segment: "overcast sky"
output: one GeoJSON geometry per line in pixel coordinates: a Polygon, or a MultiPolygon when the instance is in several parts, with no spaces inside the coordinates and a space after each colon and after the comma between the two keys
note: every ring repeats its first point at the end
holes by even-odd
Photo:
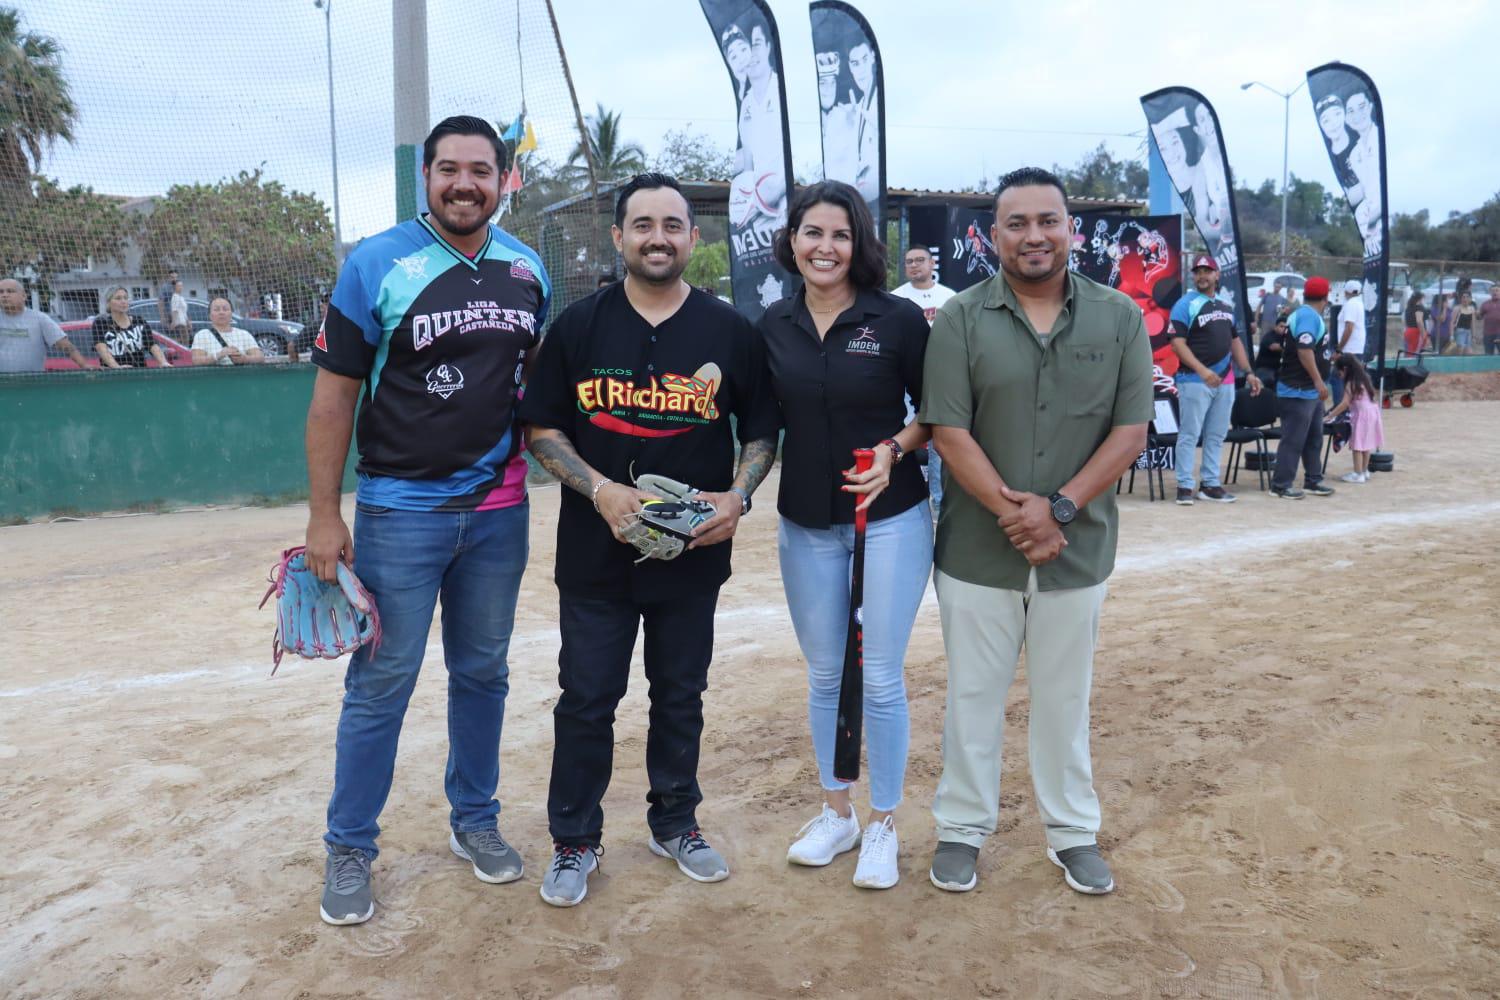
{"type": "MultiPolygon", "coordinates": [[[[1144,125],[1138,97],[1161,86],[1186,84],[1216,105],[1236,181],[1255,185],[1281,174],[1284,101],[1262,89],[1240,90],[1252,78],[1286,91],[1302,82],[1308,69],[1335,59],[1359,66],[1374,78],[1384,102],[1391,204],[1396,212],[1428,208],[1438,220],[1499,193],[1493,42],[1500,34],[1500,5],[1479,0],[1437,0],[1414,7],[1380,0],[1202,5],[855,0],[878,37],[885,66],[889,179],[893,186],[946,190],[1025,164],[1072,164],[1102,141],[1119,157],[1141,156],[1144,125]]],[[[332,201],[323,13],[309,0],[259,0],[231,5],[198,0],[24,0],[23,26],[58,38],[81,115],[74,145],[59,144],[44,172],[114,194],[157,194],[174,182],[209,181],[262,163],[273,178],[332,201]]],[[[654,153],[667,130],[690,127],[729,147],[734,135],[732,90],[697,0],[553,0],[580,101],[587,114],[598,101],[623,113],[625,134],[654,153]]],[[[428,0],[432,119],[463,110],[508,120],[525,99],[547,153],[562,159],[577,136],[538,0],[522,0],[521,51],[518,57],[515,0],[428,0]]],[[[394,222],[390,0],[331,0],[344,238],[366,235],[394,222]]],[[[817,175],[820,160],[815,82],[806,2],[770,1],[782,38],[794,161],[799,174],[817,175]]],[[[1305,86],[1290,100],[1290,172],[1335,186],[1305,86]]]]}

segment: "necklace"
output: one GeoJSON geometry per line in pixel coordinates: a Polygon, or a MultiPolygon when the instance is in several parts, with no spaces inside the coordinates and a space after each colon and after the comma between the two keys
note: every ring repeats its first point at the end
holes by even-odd
{"type": "Polygon", "coordinates": [[[819,309],[812,307],[810,303],[807,306],[810,312],[819,315],[826,315],[832,313],[839,313],[852,306],[854,299],[851,297],[847,302],[841,305],[827,309],[819,309]]]}

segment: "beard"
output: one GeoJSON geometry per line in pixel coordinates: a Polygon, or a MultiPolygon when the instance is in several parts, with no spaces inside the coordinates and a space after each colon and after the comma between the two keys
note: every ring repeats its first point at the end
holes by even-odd
{"type": "Polygon", "coordinates": [[[429,213],[448,233],[461,237],[467,237],[487,226],[494,211],[494,204],[488,204],[482,199],[476,211],[476,221],[463,221],[455,217],[458,211],[440,201],[429,200],[429,213]]]}
{"type": "Polygon", "coordinates": [[[648,284],[662,286],[676,283],[686,270],[687,258],[670,248],[653,247],[643,249],[638,252],[625,255],[625,269],[634,278],[648,284]],[[647,261],[647,253],[663,251],[671,255],[663,264],[654,264],[647,261]]]}

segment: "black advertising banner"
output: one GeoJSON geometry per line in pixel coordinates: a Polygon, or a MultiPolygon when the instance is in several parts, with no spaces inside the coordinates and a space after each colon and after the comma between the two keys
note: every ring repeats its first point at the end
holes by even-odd
{"type": "Polygon", "coordinates": [[[944,251],[947,238],[948,209],[940,205],[920,205],[906,208],[907,235],[906,248],[925,247],[932,254],[934,261],[934,280],[941,284],[948,285],[944,251]]]}
{"type": "Polygon", "coordinates": [[[1069,266],[1072,271],[1127,294],[1141,309],[1152,348],[1155,382],[1162,388],[1170,387],[1180,362],[1170,343],[1169,314],[1183,293],[1181,274],[1182,221],[1180,215],[1138,216],[1107,213],[1080,213],[1073,217],[1074,243],[1069,266]]]}
{"type": "Polygon", "coordinates": [[[1237,329],[1249,348],[1254,348],[1249,335],[1250,309],[1237,237],[1238,227],[1231,179],[1219,120],[1211,105],[1200,93],[1185,87],[1170,87],[1147,94],[1140,101],[1149,125],[1149,134],[1179,195],[1219,269],[1220,289],[1232,295],[1237,329]]]}
{"type": "Polygon", "coordinates": [[[869,24],[853,6],[840,0],[813,0],[810,9],[820,111],[823,171],[824,179],[848,182],[862,194],[876,222],[877,232],[883,235],[884,204],[886,189],[883,70],[878,46],[869,24]]]}
{"type": "Polygon", "coordinates": [[[995,274],[998,267],[998,260],[991,239],[994,217],[993,210],[959,207],[950,207],[947,211],[947,222],[943,256],[940,262],[943,284],[955,291],[961,291],[995,274]]]}
{"type": "Polygon", "coordinates": [[[772,249],[774,233],[785,225],[790,181],[792,176],[785,93],[780,64],[780,41],[773,16],[763,0],[699,0],[725,62],[736,97],[738,130],[729,203],[729,244],[733,300],[738,310],[752,321],[758,319],[767,306],[790,294],[796,283],[775,261],[772,249]]]}
{"type": "Polygon", "coordinates": [[[1350,65],[1333,62],[1308,71],[1307,79],[1320,133],[1363,240],[1363,268],[1362,295],[1366,312],[1367,353],[1385,359],[1385,301],[1388,284],[1389,242],[1386,177],[1386,152],[1381,101],[1375,85],[1365,73],[1350,65]]]}

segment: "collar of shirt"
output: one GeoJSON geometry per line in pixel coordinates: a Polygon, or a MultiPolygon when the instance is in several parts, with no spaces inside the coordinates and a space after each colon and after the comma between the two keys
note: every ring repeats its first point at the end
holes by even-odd
{"type": "Polygon", "coordinates": [[[984,309],[1007,309],[1017,317],[1043,347],[1053,339],[1053,333],[1060,334],[1066,330],[1073,315],[1076,277],[1071,270],[1067,274],[1064,283],[1064,300],[1058,323],[1046,334],[1039,334],[1015,294],[1003,270],[996,273],[984,302],[984,309]]]}
{"type": "MultiPolygon", "coordinates": [[[[861,289],[856,292],[854,302],[836,317],[828,331],[829,335],[836,329],[848,323],[857,323],[864,318],[883,315],[890,310],[889,303],[874,290],[861,289]]],[[[801,285],[788,302],[787,318],[815,339],[820,340],[810,308],[806,305],[806,287],[801,285]]]]}

